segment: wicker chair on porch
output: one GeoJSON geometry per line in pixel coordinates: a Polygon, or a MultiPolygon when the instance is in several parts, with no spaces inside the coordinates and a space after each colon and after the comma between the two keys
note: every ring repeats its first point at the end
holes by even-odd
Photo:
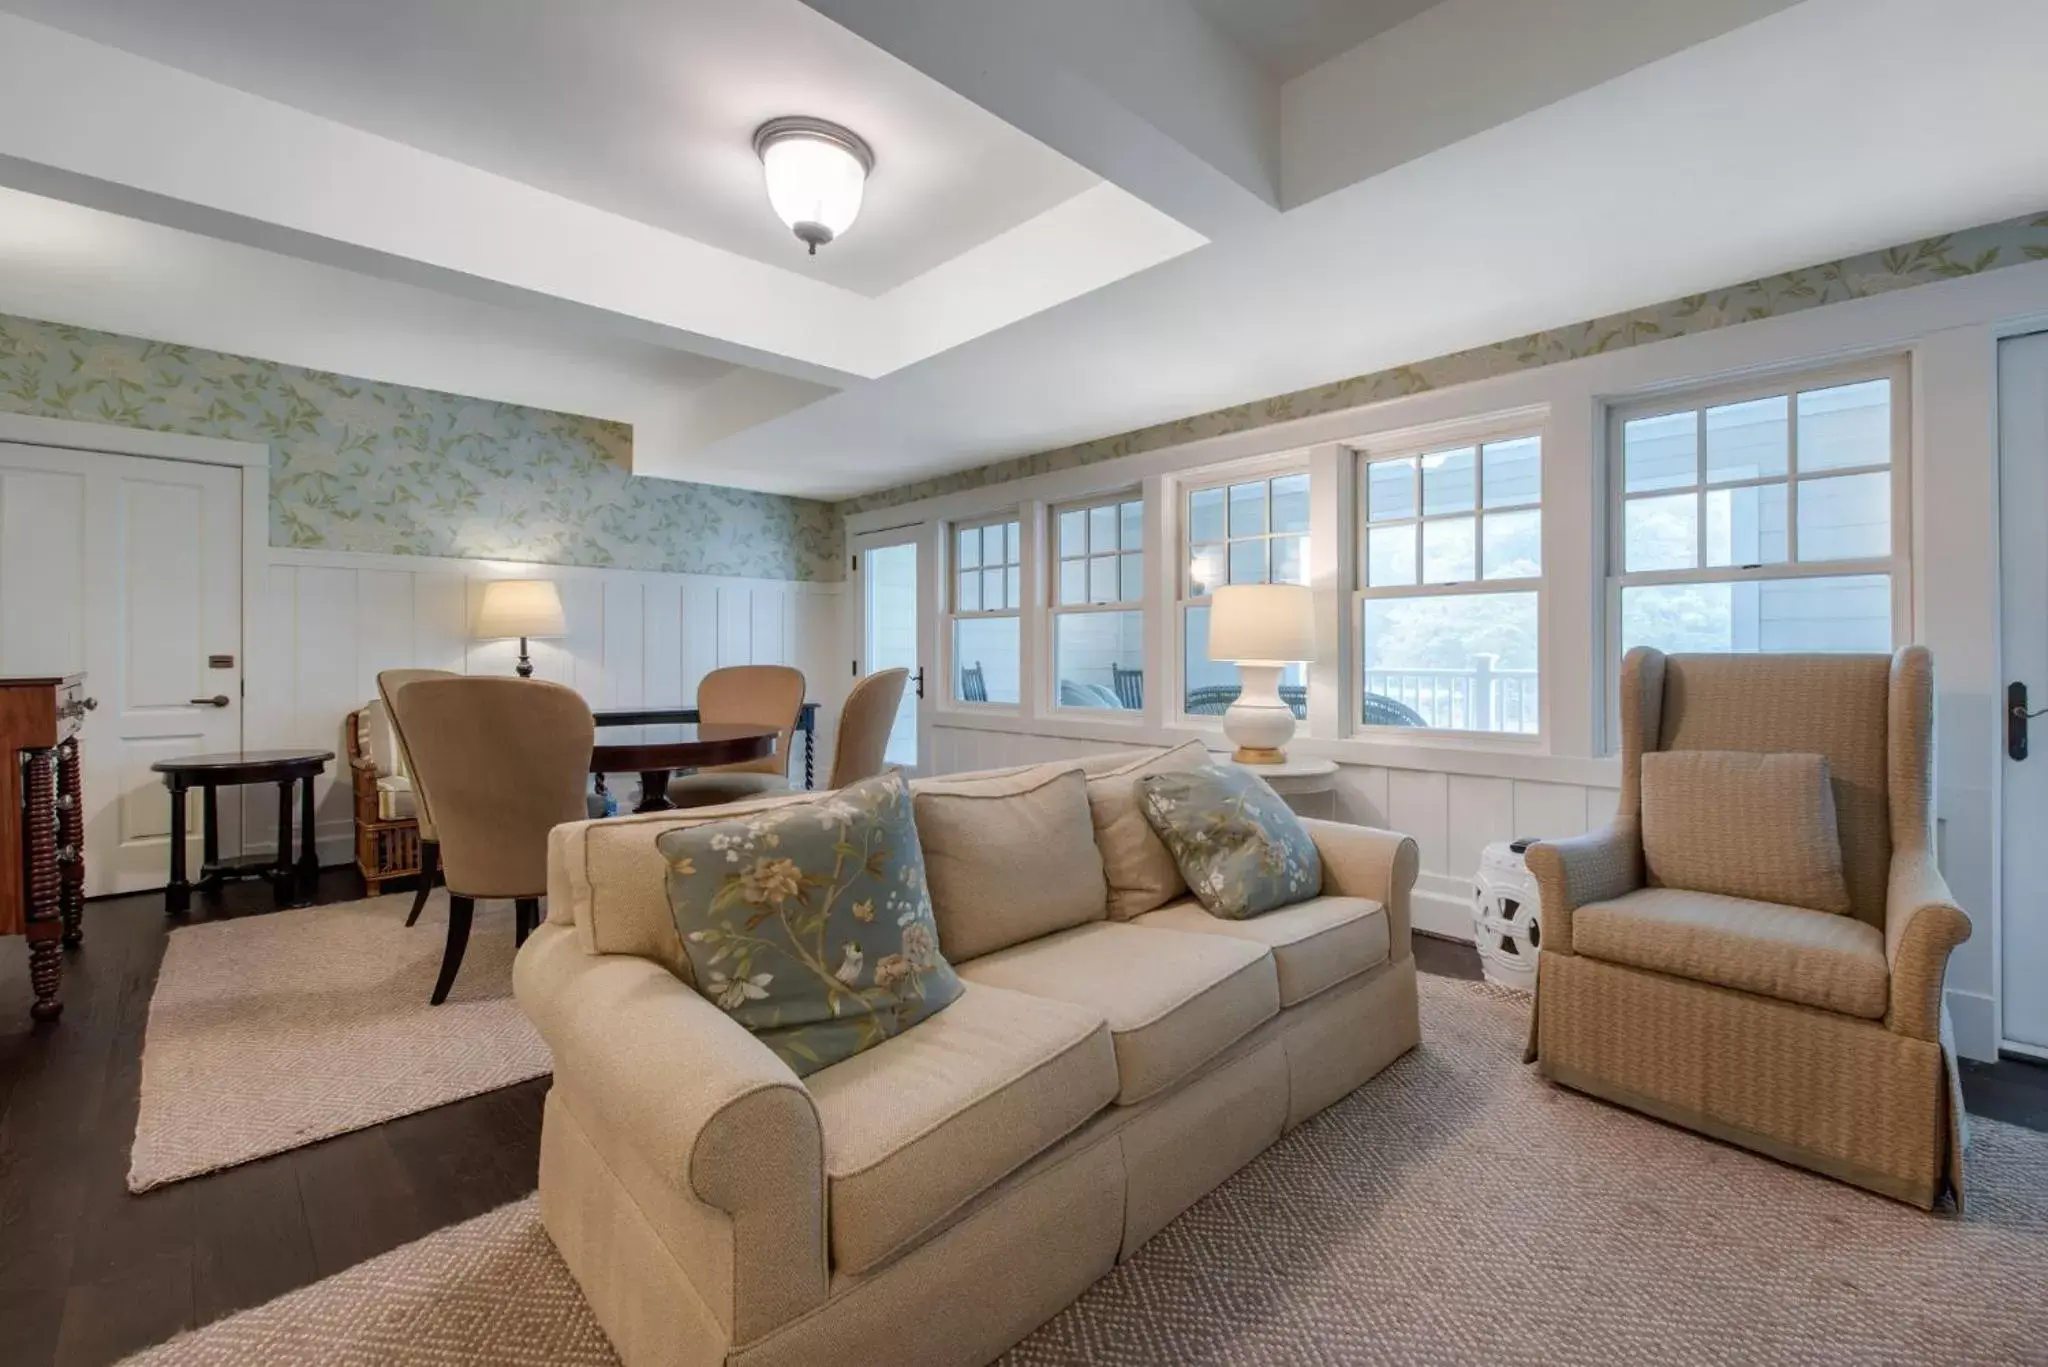
{"type": "Polygon", "coordinates": [[[1618,816],[1603,831],[1532,846],[1526,860],[1541,889],[1542,939],[1529,1056],[1552,1081],[1927,1209],[1949,1188],[1961,1204],[1964,1115],[1942,1007],[1946,963],[1971,928],[1936,868],[1932,822],[1933,664],[1918,646],[1890,655],[1673,655],[1637,648],[1624,661],[1620,691],[1623,749],[1618,816]]]}

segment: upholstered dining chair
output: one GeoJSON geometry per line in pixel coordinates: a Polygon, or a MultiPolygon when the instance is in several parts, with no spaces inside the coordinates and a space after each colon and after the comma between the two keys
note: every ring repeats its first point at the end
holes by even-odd
{"type": "Polygon", "coordinates": [[[411,784],[420,843],[420,865],[417,891],[406,921],[408,927],[416,923],[430,895],[439,871],[439,842],[426,790],[413,762],[404,727],[393,705],[393,698],[400,689],[421,680],[463,677],[452,671],[433,669],[392,669],[380,671],[377,676],[378,691],[411,784]]]}
{"type": "Polygon", "coordinates": [[[1938,872],[1932,836],[1933,662],[1917,645],[1889,655],[1668,655],[1639,647],[1625,658],[1620,682],[1621,786],[1616,819],[1597,833],[1535,844],[1525,857],[1541,894],[1537,995],[1527,1058],[1554,1082],[1928,1209],[1948,1188],[1962,1204],[1963,1111],[1942,997],[1947,961],[1972,928],[1938,872]]]}
{"type": "Polygon", "coordinates": [[[754,724],[779,728],[774,754],[755,760],[708,768],[671,780],[667,792],[672,803],[683,808],[722,804],[787,788],[790,747],[804,701],[806,681],[800,670],[780,665],[727,666],[707,673],[699,684],[697,705],[701,722],[754,724]]]}
{"type": "Polygon", "coordinates": [[[586,819],[585,793],[595,733],[591,712],[579,694],[567,687],[535,680],[495,676],[450,678],[410,683],[393,693],[394,710],[410,740],[411,760],[434,794],[443,869],[450,895],[448,940],[431,1003],[444,1002],[460,969],[477,900],[513,900],[516,908],[516,936],[521,943],[539,920],[539,900],[547,890],[547,837],[554,825],[586,819]]]}
{"type": "Polygon", "coordinates": [[[876,672],[857,680],[842,707],[836,735],[834,757],[828,784],[835,791],[885,771],[887,745],[908,680],[910,671],[900,667],[876,672]]]}

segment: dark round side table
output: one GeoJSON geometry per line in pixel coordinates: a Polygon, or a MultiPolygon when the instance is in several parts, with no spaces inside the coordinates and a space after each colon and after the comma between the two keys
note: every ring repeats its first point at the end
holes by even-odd
{"type": "Polygon", "coordinates": [[[171,799],[169,880],[165,890],[165,911],[172,916],[188,911],[193,888],[215,891],[225,880],[259,877],[270,878],[280,907],[309,904],[319,869],[316,849],[313,781],[335,754],[325,750],[258,750],[185,756],[153,762],[151,769],[162,774],[171,799]],[[278,826],[276,855],[220,859],[216,791],[222,785],[270,784],[278,787],[278,826]],[[186,864],[186,790],[202,789],[202,865],[199,883],[188,882],[186,864]],[[293,855],[292,795],[294,783],[301,785],[300,851],[295,862],[293,855]]]}

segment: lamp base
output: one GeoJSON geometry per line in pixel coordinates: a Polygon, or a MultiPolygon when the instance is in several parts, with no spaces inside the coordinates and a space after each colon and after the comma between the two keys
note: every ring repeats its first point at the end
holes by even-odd
{"type": "Polygon", "coordinates": [[[1284,746],[1297,729],[1294,714],[1278,693],[1279,682],[1285,666],[1276,664],[1240,663],[1241,693],[1225,712],[1223,730],[1234,746],[1233,761],[1243,764],[1277,764],[1286,762],[1284,746]]]}
{"type": "Polygon", "coordinates": [[[520,643],[516,673],[520,678],[530,678],[534,672],[534,667],[528,651],[528,639],[523,636],[519,638],[520,643]]]}

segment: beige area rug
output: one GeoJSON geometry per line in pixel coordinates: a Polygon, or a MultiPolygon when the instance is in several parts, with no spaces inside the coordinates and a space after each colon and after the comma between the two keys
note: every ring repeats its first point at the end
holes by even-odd
{"type": "Polygon", "coordinates": [[[127,1186],[135,1192],[249,1161],[546,1074],[552,1068],[549,1052],[510,996],[515,920],[511,903],[479,903],[461,972],[446,1004],[428,1005],[446,941],[447,894],[436,891],[416,926],[404,926],[412,892],[354,902],[214,922],[177,929],[169,938],[150,1009],[143,1056],[140,1107],[127,1186]]]}
{"type": "MultiPolygon", "coordinates": [[[[1480,986],[1423,977],[1424,1046],[1360,1092],[1302,1127],[1167,1229],[1009,1355],[1007,1366],[1349,1363],[1448,1364],[1656,1363],[1805,1364],[2041,1363],[2048,1349],[2048,1136],[1988,1121],[1976,1126],[1970,1217],[1931,1216],[1541,1084],[1518,1062],[1527,998],[1480,986]]],[[[531,1197],[157,1348],[136,1360],[153,1364],[610,1364],[603,1338],[539,1225],[531,1197]]]]}

